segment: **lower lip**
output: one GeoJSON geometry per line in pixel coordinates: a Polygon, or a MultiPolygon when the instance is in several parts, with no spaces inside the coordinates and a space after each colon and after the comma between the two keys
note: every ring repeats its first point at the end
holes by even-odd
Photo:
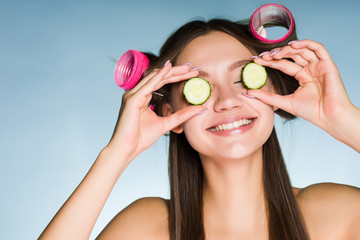
{"type": "Polygon", "coordinates": [[[209,129],[207,130],[211,132],[210,133],[214,134],[218,136],[233,136],[237,135],[242,134],[248,131],[253,127],[256,120],[257,119],[253,119],[253,120],[250,124],[233,129],[228,130],[216,131],[212,131],[209,129]]]}

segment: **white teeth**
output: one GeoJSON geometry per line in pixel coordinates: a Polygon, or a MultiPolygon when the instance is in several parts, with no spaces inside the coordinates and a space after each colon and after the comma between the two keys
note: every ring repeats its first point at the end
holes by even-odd
{"type": "Polygon", "coordinates": [[[241,119],[243,120],[236,121],[232,123],[222,124],[215,127],[211,128],[211,131],[215,132],[225,130],[229,130],[240,127],[245,125],[249,125],[253,120],[249,119],[241,119]]]}

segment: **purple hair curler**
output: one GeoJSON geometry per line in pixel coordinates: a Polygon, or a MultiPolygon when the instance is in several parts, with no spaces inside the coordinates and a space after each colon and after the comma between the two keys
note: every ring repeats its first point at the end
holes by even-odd
{"type": "Polygon", "coordinates": [[[139,81],[141,77],[149,65],[149,60],[145,54],[139,51],[135,50],[129,50],[123,54],[117,63],[115,69],[115,81],[118,86],[123,89],[126,90],[132,89],[139,81]]]}
{"type": "Polygon", "coordinates": [[[270,43],[275,43],[280,42],[286,39],[293,32],[294,28],[294,21],[293,17],[291,13],[288,9],[281,5],[277,4],[266,4],[255,11],[250,20],[250,28],[254,36],[258,39],[265,42],[270,43]],[[266,25],[271,25],[282,26],[288,29],[287,33],[279,39],[269,39],[267,38],[265,29],[266,25]]]}

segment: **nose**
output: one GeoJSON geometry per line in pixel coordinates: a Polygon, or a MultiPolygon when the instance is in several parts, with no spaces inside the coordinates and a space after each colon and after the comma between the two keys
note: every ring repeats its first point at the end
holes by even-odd
{"type": "Polygon", "coordinates": [[[231,110],[243,107],[244,102],[243,101],[241,91],[240,89],[237,89],[232,86],[228,86],[224,84],[224,85],[217,87],[219,88],[213,89],[215,90],[214,92],[215,98],[213,107],[215,112],[219,112],[231,110]]]}

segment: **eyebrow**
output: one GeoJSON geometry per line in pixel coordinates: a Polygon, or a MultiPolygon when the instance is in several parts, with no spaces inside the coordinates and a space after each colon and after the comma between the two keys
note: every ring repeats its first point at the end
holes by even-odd
{"type": "MultiPolygon", "coordinates": [[[[237,61],[233,63],[228,66],[228,71],[230,72],[239,67],[243,66],[252,61],[253,60],[251,60],[245,59],[247,60],[243,60],[237,61]]],[[[209,74],[207,72],[200,70],[199,73],[199,77],[209,77],[209,74]]]]}

